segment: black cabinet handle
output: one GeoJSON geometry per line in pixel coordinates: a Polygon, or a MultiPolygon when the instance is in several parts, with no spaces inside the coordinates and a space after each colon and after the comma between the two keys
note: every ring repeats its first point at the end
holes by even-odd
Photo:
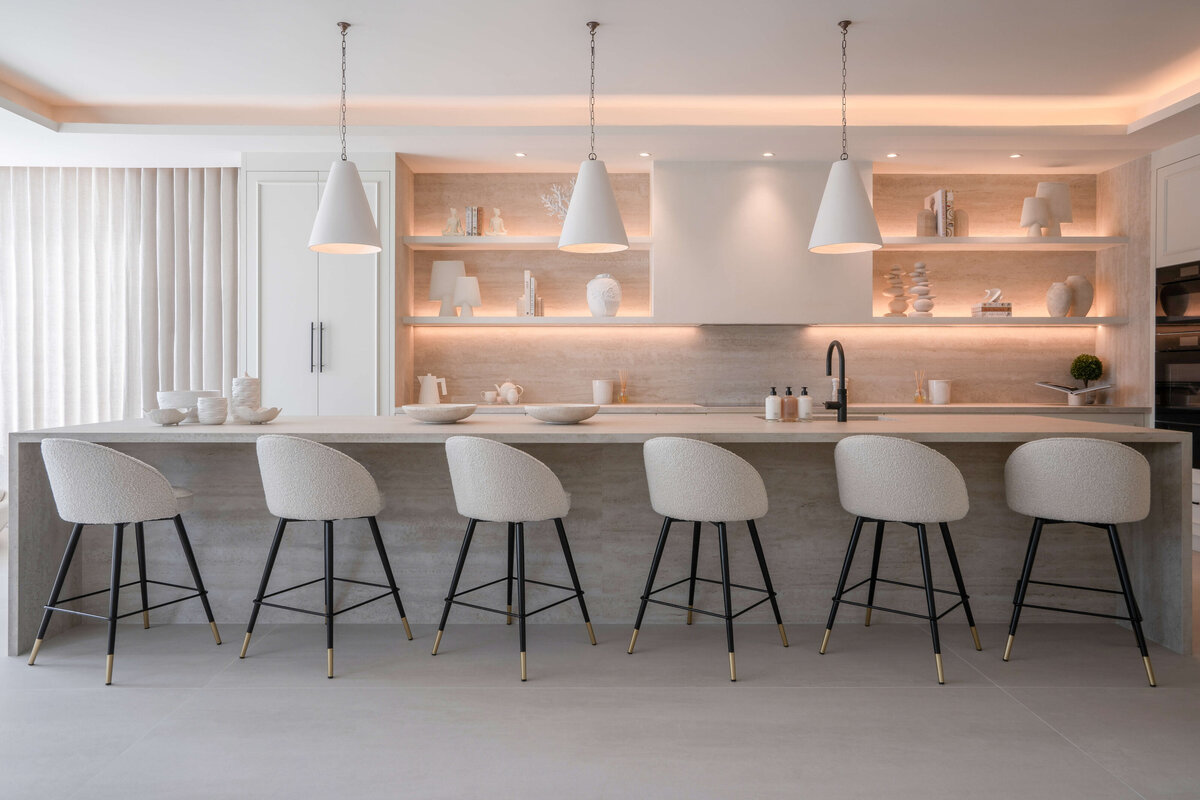
{"type": "Polygon", "coordinates": [[[318,360],[318,371],[323,373],[324,368],[326,365],[324,362],[323,352],[325,325],[321,322],[319,328],[318,360]]]}
{"type": "Polygon", "coordinates": [[[315,355],[314,351],[315,343],[314,341],[315,337],[316,322],[310,324],[310,374],[314,372],[316,367],[315,362],[315,355]]]}

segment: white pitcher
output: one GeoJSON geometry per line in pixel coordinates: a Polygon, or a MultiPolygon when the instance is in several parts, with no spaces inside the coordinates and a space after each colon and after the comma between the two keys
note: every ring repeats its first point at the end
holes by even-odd
{"type": "Polygon", "coordinates": [[[427,374],[423,376],[417,376],[420,384],[420,389],[418,402],[421,404],[436,404],[440,403],[440,396],[447,394],[446,379],[436,377],[431,374],[427,374]],[[440,395],[439,392],[439,383],[440,385],[440,395]]]}

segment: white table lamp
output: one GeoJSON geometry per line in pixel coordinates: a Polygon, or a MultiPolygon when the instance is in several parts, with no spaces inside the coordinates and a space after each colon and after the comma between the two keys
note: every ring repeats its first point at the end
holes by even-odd
{"type": "Polygon", "coordinates": [[[428,300],[441,302],[439,316],[446,317],[456,316],[455,309],[454,296],[456,279],[465,276],[465,264],[461,261],[433,261],[432,266],[428,300]]]}
{"type": "Polygon", "coordinates": [[[1062,236],[1061,223],[1066,222],[1073,222],[1069,185],[1064,182],[1039,182],[1035,193],[1037,198],[1043,198],[1048,202],[1049,213],[1048,236],[1062,236]]]}
{"type": "Polygon", "coordinates": [[[1027,236],[1034,237],[1042,237],[1042,228],[1049,223],[1049,206],[1046,199],[1039,197],[1024,198],[1020,223],[1021,227],[1027,228],[1027,236]]]}
{"type": "Polygon", "coordinates": [[[473,317],[473,308],[481,305],[480,289],[477,277],[456,277],[453,299],[453,305],[462,307],[461,317],[473,317]]]}

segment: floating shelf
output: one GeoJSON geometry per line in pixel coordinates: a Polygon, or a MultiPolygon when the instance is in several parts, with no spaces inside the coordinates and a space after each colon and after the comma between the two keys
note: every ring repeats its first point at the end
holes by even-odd
{"type": "MultiPolygon", "coordinates": [[[[414,317],[402,317],[403,324],[413,326],[454,327],[490,326],[535,327],[642,326],[665,325],[669,324],[656,321],[653,317],[620,316],[614,317],[559,317],[553,316],[531,317],[448,317],[432,316],[414,317]]],[[[668,323],[676,327],[696,327],[685,323],[668,323]]]]}
{"type": "MultiPolygon", "coordinates": [[[[403,236],[403,243],[414,250],[444,250],[448,249],[467,250],[557,250],[559,237],[555,236],[439,236],[403,236]]],[[[648,250],[651,243],[650,237],[629,237],[630,250],[648,250]]]]}
{"type": "Polygon", "coordinates": [[[1088,317],[1013,317],[875,317],[868,323],[843,323],[847,325],[872,325],[943,326],[953,325],[984,326],[1060,326],[1083,327],[1106,325],[1124,325],[1128,321],[1126,317],[1102,316],[1088,317]]]}
{"type": "Polygon", "coordinates": [[[968,250],[985,251],[1008,250],[1045,251],[1097,251],[1129,243],[1128,237],[1079,236],[1049,237],[999,236],[979,237],[946,237],[884,236],[884,251],[925,250],[968,250]]]}

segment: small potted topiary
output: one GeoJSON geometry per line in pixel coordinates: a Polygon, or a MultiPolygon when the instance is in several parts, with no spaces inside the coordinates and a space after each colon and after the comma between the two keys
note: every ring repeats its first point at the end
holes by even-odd
{"type": "MultiPolygon", "coordinates": [[[[1070,367],[1070,373],[1073,379],[1083,380],[1084,388],[1088,387],[1090,381],[1098,380],[1103,375],[1103,366],[1101,361],[1097,356],[1090,354],[1080,354],[1073,361],[1070,367]]],[[[1093,402],[1095,393],[1068,395],[1070,405],[1081,405],[1093,402]]]]}

